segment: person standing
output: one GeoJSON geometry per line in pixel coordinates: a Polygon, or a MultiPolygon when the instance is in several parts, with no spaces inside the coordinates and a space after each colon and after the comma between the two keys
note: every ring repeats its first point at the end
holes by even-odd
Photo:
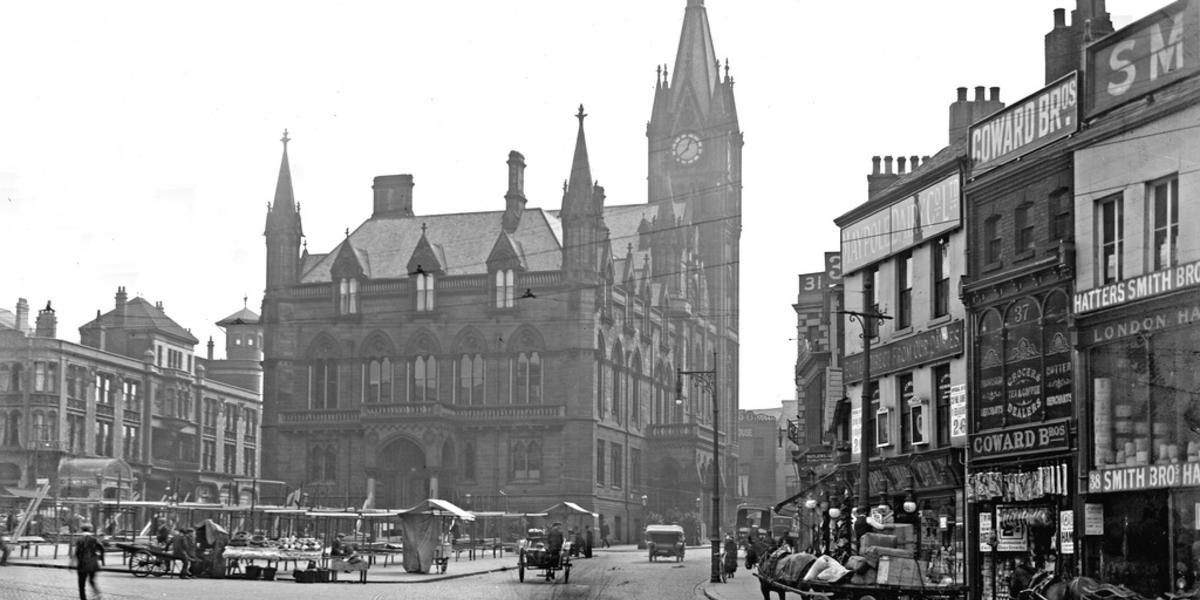
{"type": "Polygon", "coordinates": [[[595,534],[589,524],[585,526],[584,544],[583,551],[585,558],[591,558],[594,544],[595,542],[595,534]]]}
{"type": "Polygon", "coordinates": [[[180,563],[179,572],[180,579],[184,579],[191,578],[191,564],[194,559],[194,545],[189,544],[189,537],[186,532],[177,530],[175,535],[170,542],[171,553],[173,558],[180,563]]]}
{"type": "Polygon", "coordinates": [[[96,575],[104,561],[104,550],[100,543],[92,534],[92,526],[84,523],[81,527],[82,535],[75,545],[73,556],[76,565],[80,600],[87,600],[85,584],[90,584],[95,598],[99,597],[100,591],[96,582],[96,575]]]}
{"type": "Polygon", "coordinates": [[[610,532],[608,524],[606,521],[601,521],[600,530],[601,544],[603,548],[610,548],[609,537],[610,532]]]}

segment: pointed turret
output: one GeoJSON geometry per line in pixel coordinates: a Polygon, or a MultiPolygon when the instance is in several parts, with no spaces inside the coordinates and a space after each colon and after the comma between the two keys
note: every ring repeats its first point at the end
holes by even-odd
{"type": "Polygon", "coordinates": [[[577,138],[569,180],[565,186],[561,214],[563,225],[563,264],[569,278],[586,279],[596,274],[595,248],[607,234],[602,219],[604,199],[603,188],[592,180],[583,124],[586,115],[581,104],[576,115],[578,122],[577,138]]]}
{"type": "Polygon", "coordinates": [[[590,207],[594,183],[591,174],[583,123],[586,114],[581,103],[577,115],[578,123],[577,136],[570,175],[562,206],[564,216],[571,214],[586,214],[592,212],[590,207]]]}
{"type": "Polygon", "coordinates": [[[303,235],[298,206],[295,202],[287,150],[287,145],[290,139],[285,129],[282,139],[283,151],[273,203],[269,207],[264,235],[267,239],[267,289],[271,290],[296,283],[299,273],[299,251],[301,239],[303,235]]]}
{"type": "Polygon", "coordinates": [[[679,95],[692,94],[697,101],[701,112],[707,113],[711,96],[719,81],[717,61],[706,11],[703,0],[688,0],[674,67],[674,78],[671,83],[672,89],[679,95]]]}

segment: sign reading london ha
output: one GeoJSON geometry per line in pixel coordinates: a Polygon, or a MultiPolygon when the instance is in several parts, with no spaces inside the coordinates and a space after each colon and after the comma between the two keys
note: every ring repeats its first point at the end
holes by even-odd
{"type": "Polygon", "coordinates": [[[1088,114],[1094,115],[1140,97],[1161,87],[1194,74],[1200,69],[1200,0],[1178,0],[1087,47],[1087,62],[1090,74],[1088,114]]]}
{"type": "Polygon", "coordinates": [[[1077,72],[1072,72],[1030,96],[970,126],[970,150],[974,175],[993,168],[1071,134],[1077,131],[1079,123],[1078,113],[1077,72]]]}

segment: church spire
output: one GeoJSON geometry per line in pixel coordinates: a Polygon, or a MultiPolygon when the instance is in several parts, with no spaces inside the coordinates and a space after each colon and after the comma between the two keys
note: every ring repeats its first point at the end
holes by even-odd
{"type": "Polygon", "coordinates": [[[294,196],[287,150],[287,144],[291,139],[286,128],[280,141],[283,143],[283,150],[274,199],[273,208],[286,211],[295,211],[295,205],[294,196]]]}
{"type": "Polygon", "coordinates": [[[709,100],[719,81],[719,70],[706,11],[703,0],[688,0],[674,67],[674,77],[670,85],[675,90],[681,91],[687,89],[693,92],[700,105],[702,111],[707,112],[709,100]]]}
{"type": "Polygon", "coordinates": [[[583,124],[586,114],[581,103],[577,114],[575,115],[579,122],[576,142],[569,181],[566,192],[563,209],[568,210],[567,198],[577,198],[585,200],[591,197],[593,182],[590,171],[590,167],[583,124]]]}
{"type": "Polygon", "coordinates": [[[297,281],[299,272],[299,251],[303,234],[300,215],[295,201],[287,150],[287,144],[291,140],[286,129],[282,138],[283,150],[274,199],[267,216],[264,235],[267,239],[267,288],[271,290],[293,284],[297,281]]]}

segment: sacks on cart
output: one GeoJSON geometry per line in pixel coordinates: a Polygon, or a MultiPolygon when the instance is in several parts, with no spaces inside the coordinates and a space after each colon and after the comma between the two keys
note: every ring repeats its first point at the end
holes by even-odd
{"type": "Polygon", "coordinates": [[[803,579],[813,564],[818,559],[814,555],[807,553],[798,553],[794,554],[790,554],[779,559],[775,571],[774,578],[785,585],[794,586],[803,579]]]}
{"type": "Polygon", "coordinates": [[[836,583],[840,582],[844,579],[848,579],[851,574],[850,570],[843,566],[835,559],[828,555],[824,555],[814,561],[803,578],[803,581],[817,582],[836,583]]]}

